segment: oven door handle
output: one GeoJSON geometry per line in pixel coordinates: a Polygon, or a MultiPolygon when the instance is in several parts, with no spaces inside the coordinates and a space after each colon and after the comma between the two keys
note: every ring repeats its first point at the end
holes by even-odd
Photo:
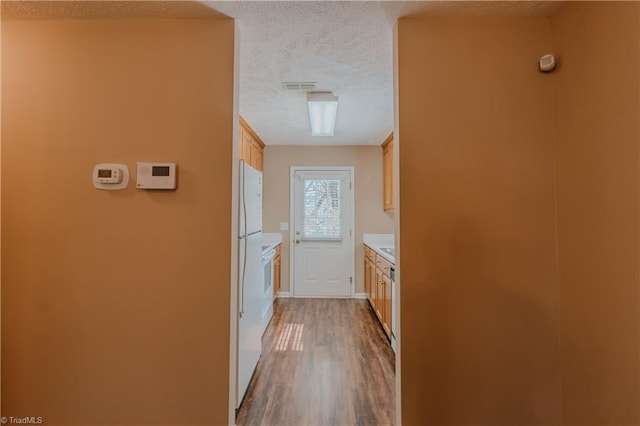
{"type": "Polygon", "coordinates": [[[271,250],[264,254],[262,256],[263,263],[267,263],[268,261],[272,261],[275,256],[275,251],[276,250],[272,249],[271,250]]]}

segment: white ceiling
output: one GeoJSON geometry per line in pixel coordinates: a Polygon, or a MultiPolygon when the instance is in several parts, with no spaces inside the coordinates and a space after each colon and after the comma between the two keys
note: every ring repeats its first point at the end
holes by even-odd
{"type": "Polygon", "coordinates": [[[505,1],[345,1],[341,2],[327,1],[172,1],[75,1],[2,1],[3,19],[74,18],[159,18],[164,17],[187,18],[216,17],[218,11],[237,20],[240,32],[240,113],[268,145],[379,145],[393,129],[393,104],[392,29],[397,17],[412,15],[551,15],[562,2],[505,1]],[[291,81],[317,82],[317,91],[331,91],[340,98],[335,137],[311,137],[305,92],[285,92],[280,83],[291,81]]]}

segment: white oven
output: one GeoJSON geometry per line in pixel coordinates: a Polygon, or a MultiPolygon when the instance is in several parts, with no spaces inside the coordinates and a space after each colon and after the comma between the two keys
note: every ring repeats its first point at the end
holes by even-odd
{"type": "Polygon", "coordinates": [[[273,314],[273,279],[274,277],[273,262],[275,254],[275,249],[272,248],[264,252],[262,256],[262,264],[264,271],[264,282],[262,302],[262,332],[264,332],[273,314]]]}

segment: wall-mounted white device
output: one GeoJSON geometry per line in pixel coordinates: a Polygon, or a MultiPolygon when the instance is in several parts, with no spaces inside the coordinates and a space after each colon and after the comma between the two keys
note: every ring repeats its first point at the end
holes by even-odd
{"type": "Polygon", "coordinates": [[[545,72],[550,72],[554,70],[556,66],[556,63],[555,58],[553,54],[547,54],[543,56],[542,56],[539,61],[539,67],[540,71],[545,72]]]}
{"type": "Polygon", "coordinates": [[[137,162],[137,183],[136,187],[139,189],[176,189],[176,163],[165,163],[137,162]]]}
{"type": "Polygon", "coordinates": [[[103,190],[117,190],[124,189],[127,187],[129,179],[129,173],[128,168],[125,164],[109,163],[104,163],[102,164],[98,164],[94,167],[93,174],[93,183],[95,188],[103,190]]]}

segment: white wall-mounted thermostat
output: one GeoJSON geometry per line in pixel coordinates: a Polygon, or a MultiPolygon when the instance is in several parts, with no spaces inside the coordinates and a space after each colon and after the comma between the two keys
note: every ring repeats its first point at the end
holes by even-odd
{"type": "Polygon", "coordinates": [[[137,183],[136,187],[139,189],[176,189],[176,163],[165,163],[137,162],[137,183]]]}
{"type": "Polygon", "coordinates": [[[128,168],[125,164],[109,163],[104,163],[102,164],[98,164],[94,167],[93,174],[93,183],[95,188],[103,190],[117,190],[124,189],[127,187],[129,179],[129,173],[128,168]]]}

